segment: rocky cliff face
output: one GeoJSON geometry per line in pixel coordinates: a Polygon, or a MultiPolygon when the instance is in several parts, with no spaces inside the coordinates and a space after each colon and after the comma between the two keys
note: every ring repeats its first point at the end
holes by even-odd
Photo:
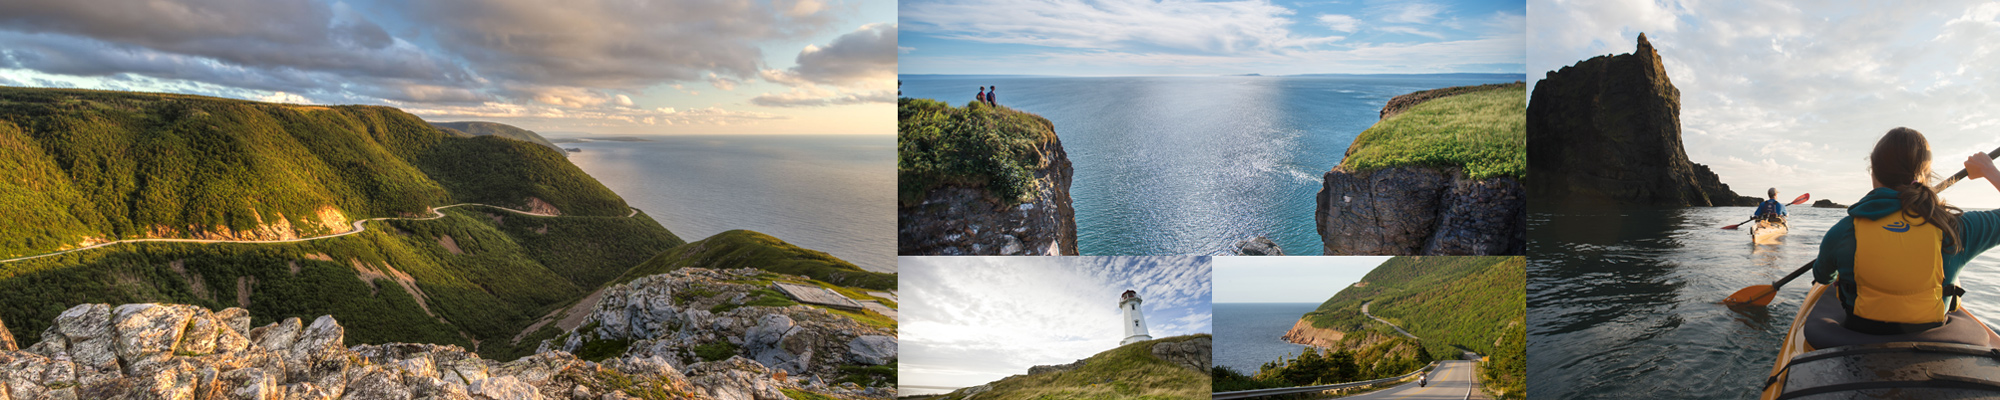
{"type": "Polygon", "coordinates": [[[845,398],[887,398],[883,393],[821,384],[775,375],[759,363],[741,357],[680,368],[658,357],[625,357],[590,363],[563,352],[540,353],[509,362],[487,361],[459,347],[421,344],[344,345],[344,329],[330,316],[321,316],[308,325],[296,318],[251,329],[249,312],[237,308],[215,311],[188,305],[150,304],[85,304],[66,310],[42,336],[42,341],[24,350],[0,350],[0,399],[605,399],[664,398],[786,400],[785,388],[845,398]]]}
{"type": "Polygon", "coordinates": [[[1513,178],[1499,177],[1479,180],[1469,179],[1460,168],[1394,167],[1365,172],[1353,172],[1338,166],[1324,176],[1315,219],[1327,255],[1516,255],[1525,253],[1526,199],[1521,183],[1513,178]]]}
{"type": "Polygon", "coordinates": [[[1042,168],[1034,170],[1038,191],[1033,201],[1016,204],[996,198],[982,188],[948,185],[928,191],[918,205],[899,208],[898,255],[1078,255],[1076,229],[1069,191],[1073,169],[1058,138],[1041,146],[1042,168]]]}
{"type": "MultiPolygon", "coordinates": [[[[1471,180],[1460,167],[1392,167],[1369,171],[1351,171],[1344,163],[1324,174],[1322,190],[1318,193],[1315,221],[1327,255],[1524,255],[1526,203],[1521,181],[1508,176],[1471,180]]],[[[1521,83],[1455,87],[1415,92],[1392,98],[1380,113],[1384,119],[1429,100],[1480,91],[1520,87],[1521,83]]],[[[1351,157],[1359,147],[1349,147],[1347,154],[1351,157]]]]}
{"type": "Polygon", "coordinates": [[[1311,322],[1301,319],[1281,337],[1288,342],[1322,348],[1328,348],[1336,346],[1346,333],[1331,329],[1314,327],[1311,322]]]}
{"type": "Polygon", "coordinates": [[[1678,117],[1680,92],[1671,83],[1656,51],[1641,33],[1634,53],[1596,57],[1549,73],[1535,86],[1528,110],[1528,171],[1532,178],[1527,191],[1538,203],[1557,204],[1698,206],[1747,205],[1707,167],[1690,162],[1684,150],[1678,117]]]}
{"type": "MultiPolygon", "coordinates": [[[[848,375],[847,368],[887,365],[897,360],[897,341],[893,330],[859,323],[850,318],[808,305],[766,306],[754,304],[791,303],[768,288],[770,280],[805,280],[799,277],[775,274],[755,269],[714,270],[687,267],[663,274],[644,277],[606,289],[592,313],[585,317],[579,330],[542,344],[542,351],[554,349],[584,354],[591,347],[628,342],[623,358],[660,358],[675,368],[687,368],[735,356],[810,382],[824,384],[848,375]]],[[[883,396],[893,395],[893,388],[873,388],[883,396]]]]}

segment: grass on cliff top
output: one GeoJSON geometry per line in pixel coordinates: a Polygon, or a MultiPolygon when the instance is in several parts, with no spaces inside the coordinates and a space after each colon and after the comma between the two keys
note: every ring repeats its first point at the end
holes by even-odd
{"type": "Polygon", "coordinates": [[[715,269],[754,268],[777,273],[802,276],[836,285],[879,290],[895,290],[897,281],[896,274],[867,271],[827,253],[799,247],[765,234],[747,230],[731,230],[694,242],[669,249],[611,281],[612,284],[624,283],[641,277],[665,273],[682,268],[691,267],[715,269]]]}
{"type": "Polygon", "coordinates": [[[1056,139],[1052,123],[1043,117],[1002,107],[993,107],[973,102],[964,107],[954,107],[937,100],[900,98],[898,110],[898,201],[904,207],[917,205],[926,191],[945,185],[983,187],[995,197],[1011,203],[1031,201],[1036,192],[1033,171],[1044,166],[1039,147],[1056,139]]]}
{"type": "Polygon", "coordinates": [[[1472,180],[1499,177],[1526,178],[1525,126],[1526,88],[1507,88],[1451,96],[1422,103],[1402,113],[1380,121],[1359,135],[1350,146],[1352,150],[1340,165],[1350,171],[1369,171],[1385,168],[1406,166],[1463,167],[1472,180]]]}
{"type": "MultiPolygon", "coordinates": [[[[1159,339],[1123,345],[1087,358],[1084,365],[1071,371],[1027,376],[1014,376],[990,383],[992,390],[974,396],[982,400],[1099,399],[1210,399],[1211,379],[1206,371],[1194,371],[1155,357],[1151,351],[1153,344],[1184,341],[1210,336],[1205,333],[1159,339]]],[[[957,400],[966,398],[962,389],[933,399],[940,400],[957,400]]]]}

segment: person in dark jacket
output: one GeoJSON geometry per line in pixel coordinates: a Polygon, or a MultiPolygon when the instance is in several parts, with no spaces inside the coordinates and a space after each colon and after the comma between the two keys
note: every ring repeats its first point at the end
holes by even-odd
{"type": "Polygon", "coordinates": [[[994,97],[997,92],[997,86],[992,86],[985,98],[988,105],[997,107],[997,99],[994,97]]]}

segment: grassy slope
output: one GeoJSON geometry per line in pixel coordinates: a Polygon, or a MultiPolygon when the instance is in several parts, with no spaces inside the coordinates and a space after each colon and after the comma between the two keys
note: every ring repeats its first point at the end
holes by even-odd
{"type": "Polygon", "coordinates": [[[501,123],[478,121],[462,121],[458,122],[434,122],[430,124],[440,128],[452,130],[471,136],[494,136],[524,141],[544,146],[552,149],[559,153],[565,152],[560,147],[533,131],[501,123]]]}
{"type": "Polygon", "coordinates": [[[527,197],[538,197],[574,215],[625,215],[624,201],[554,152],[532,144],[489,137],[458,138],[394,108],[369,106],[302,106],[183,95],[63,89],[0,88],[0,205],[19,218],[0,218],[0,258],[43,253],[73,246],[88,239],[138,238],[158,230],[177,238],[219,227],[244,230],[285,217],[303,235],[325,234],[329,230],[310,223],[319,209],[331,207],[354,219],[422,213],[426,207],[460,202],[478,202],[524,208],[527,197]]]}
{"type": "Polygon", "coordinates": [[[1032,200],[1035,192],[1033,170],[1043,167],[1039,146],[1056,140],[1053,124],[1045,118],[1030,113],[972,103],[961,109],[936,100],[901,98],[898,109],[898,183],[899,203],[905,206],[915,205],[926,191],[943,185],[952,184],[986,188],[998,198],[1020,202],[1032,200]]]}
{"type": "Polygon", "coordinates": [[[157,226],[227,226],[241,230],[282,213],[299,227],[318,207],[335,207],[352,219],[424,213],[426,207],[471,201],[520,208],[528,197],[542,198],[565,212],[565,218],[528,217],[477,206],[451,209],[439,220],[374,222],[367,233],[299,243],[219,244],[139,243],[0,265],[0,320],[12,321],[15,333],[32,342],[57,313],[78,303],[177,302],[219,308],[235,306],[243,293],[259,323],[291,316],[307,318],[330,314],[342,320],[353,343],[396,341],[473,345],[463,334],[482,341],[489,354],[535,317],[578,297],[683,241],[643,214],[628,219],[624,201],[555,152],[533,144],[494,137],[465,138],[442,131],[394,108],[359,106],[322,107],[273,104],[195,96],[56,89],[0,88],[0,203],[10,218],[0,218],[0,258],[71,247],[83,237],[128,238],[157,226]],[[378,269],[391,268],[413,277],[431,310],[447,322],[426,315],[416,299],[389,280],[364,281],[353,264],[357,260],[378,269]],[[440,242],[448,234],[464,254],[450,253],[440,242]]]}
{"type": "Polygon", "coordinates": [[[613,283],[623,283],[639,277],[663,273],[686,267],[696,267],[716,269],[743,268],[755,268],[778,273],[804,276],[836,285],[879,290],[895,290],[897,282],[896,274],[867,271],[823,252],[798,247],[771,236],[748,230],[731,230],[669,250],[619,276],[613,283]]]}
{"type": "Polygon", "coordinates": [[[1471,178],[1507,177],[1524,178],[1526,173],[1525,124],[1526,91],[1523,86],[1450,96],[1422,103],[1402,113],[1380,121],[1359,135],[1350,146],[1352,150],[1340,165],[1350,171],[1365,171],[1398,166],[1424,166],[1463,167],[1471,178]]]}
{"type": "Polygon", "coordinates": [[[1524,373],[1525,327],[1525,260],[1519,257],[1435,257],[1403,256],[1386,261],[1364,277],[1365,287],[1347,287],[1304,317],[1318,327],[1345,331],[1378,330],[1386,328],[1360,313],[1360,304],[1371,300],[1370,313],[1401,326],[1421,338],[1430,353],[1442,358],[1454,358],[1462,348],[1490,356],[1497,374],[1489,379],[1489,386],[1519,387],[1524,373]]]}
{"type": "MultiPolygon", "coordinates": [[[[1088,357],[1084,366],[1070,371],[1027,376],[1014,376],[990,383],[992,390],[975,396],[982,400],[1099,399],[1209,399],[1211,382],[1208,375],[1169,363],[1152,355],[1151,348],[1155,343],[1184,341],[1209,335],[1203,334],[1165,338],[1125,345],[1088,357]]],[[[965,397],[961,391],[933,398],[937,400],[959,400],[965,397]]]]}

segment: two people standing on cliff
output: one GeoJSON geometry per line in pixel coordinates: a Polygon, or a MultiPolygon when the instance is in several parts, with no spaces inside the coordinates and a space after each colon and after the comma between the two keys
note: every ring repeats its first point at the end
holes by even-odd
{"type": "Polygon", "coordinates": [[[994,97],[997,93],[997,86],[992,86],[989,91],[989,87],[983,86],[980,89],[980,93],[975,98],[976,102],[984,103],[988,105],[997,107],[997,102],[994,97]]]}

